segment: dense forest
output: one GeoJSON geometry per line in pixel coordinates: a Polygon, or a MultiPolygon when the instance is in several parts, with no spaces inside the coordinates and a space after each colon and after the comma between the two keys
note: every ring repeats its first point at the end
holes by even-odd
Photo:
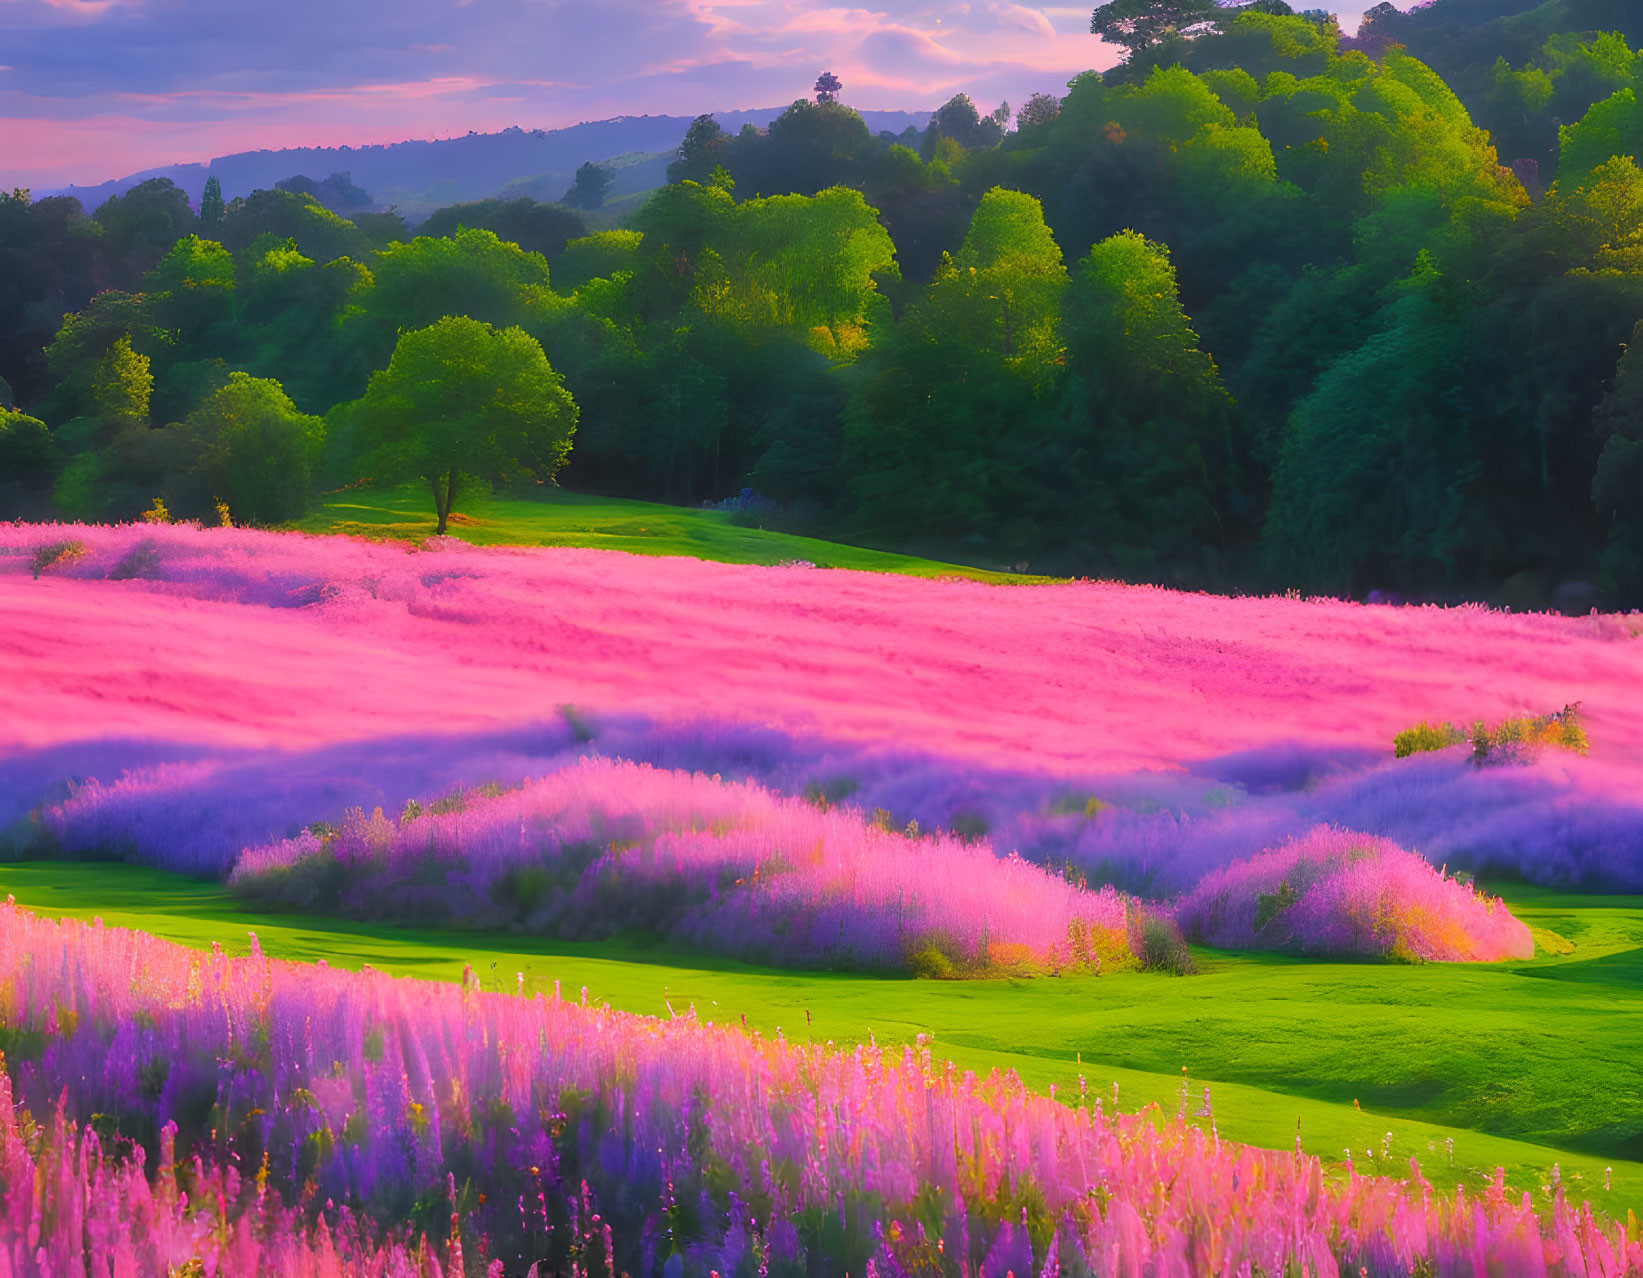
{"type": "Polygon", "coordinates": [[[1502,600],[1524,606],[1643,603],[1643,58],[1643,21],[1626,0],[1440,0],[1407,14],[1381,4],[1354,36],[1268,0],[1240,11],[1133,33],[1125,63],[988,117],[959,95],[919,133],[875,135],[848,105],[801,100],[764,130],[695,122],[663,186],[619,229],[589,233],[576,210],[521,198],[444,209],[412,236],[393,214],[340,215],[291,185],[227,203],[209,187],[198,208],[165,179],[144,183],[87,214],[74,199],[0,196],[0,514],[126,520],[147,511],[271,525],[300,515],[322,492],[365,481],[431,481],[442,518],[468,483],[565,486],[680,503],[724,502],[749,520],[954,558],[1201,587],[1502,600]]]}

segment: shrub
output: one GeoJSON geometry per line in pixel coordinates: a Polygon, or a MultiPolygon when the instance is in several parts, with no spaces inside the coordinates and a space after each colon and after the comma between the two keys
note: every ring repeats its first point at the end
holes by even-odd
{"type": "Polygon", "coordinates": [[[30,562],[33,578],[38,579],[41,573],[47,569],[69,565],[84,557],[86,550],[84,543],[78,540],[63,540],[42,545],[36,548],[31,557],[30,562]]]}
{"type": "Polygon", "coordinates": [[[1394,757],[1401,759],[1416,753],[1440,750],[1464,743],[1468,735],[1448,722],[1428,723],[1424,721],[1397,734],[1394,739],[1394,757]]]}
{"type": "Polygon", "coordinates": [[[1422,722],[1397,734],[1394,739],[1394,755],[1400,759],[1419,753],[1439,750],[1469,742],[1473,749],[1472,760],[1477,765],[1531,761],[1544,747],[1555,747],[1583,754],[1589,753],[1589,745],[1581,720],[1579,703],[1573,703],[1549,715],[1509,717],[1492,728],[1479,719],[1467,733],[1448,722],[1432,723],[1422,722]]]}
{"type": "Polygon", "coordinates": [[[1387,840],[1321,826],[1302,838],[1207,874],[1176,908],[1174,916],[1186,935],[1196,941],[1225,948],[1275,949],[1315,955],[1373,956],[1397,960],[1487,961],[1533,957],[1530,932],[1501,902],[1433,869],[1427,862],[1387,840]]]}
{"type": "Polygon", "coordinates": [[[1492,763],[1520,763],[1530,761],[1545,747],[1560,748],[1584,755],[1589,752],[1589,744],[1581,720],[1579,703],[1573,703],[1554,713],[1541,716],[1523,716],[1508,718],[1491,730],[1481,722],[1474,725],[1472,736],[1474,764],[1482,765],[1492,763]]]}
{"type": "Polygon", "coordinates": [[[1148,910],[1132,911],[1130,945],[1144,970],[1160,971],[1176,976],[1194,974],[1197,968],[1181,930],[1174,920],[1148,910]]]}

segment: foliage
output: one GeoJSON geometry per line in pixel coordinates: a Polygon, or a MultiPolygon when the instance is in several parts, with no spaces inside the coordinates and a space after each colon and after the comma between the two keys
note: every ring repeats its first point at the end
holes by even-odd
{"type": "Polygon", "coordinates": [[[587,235],[587,226],[579,214],[560,205],[540,202],[526,197],[512,199],[495,198],[453,205],[436,211],[417,228],[423,237],[450,237],[464,227],[493,232],[500,240],[517,245],[528,254],[537,253],[554,263],[568,243],[587,235]]]}
{"type": "Polygon", "coordinates": [[[91,378],[91,397],[100,420],[115,428],[136,424],[146,419],[153,380],[148,357],[134,351],[129,336],[121,335],[111,346],[96,366],[91,378]]]}
{"type": "Polygon", "coordinates": [[[1604,440],[1592,483],[1592,498],[1601,516],[1606,516],[1610,526],[1609,542],[1604,552],[1604,564],[1615,579],[1635,591],[1643,591],[1643,319],[1639,321],[1617,369],[1613,385],[1593,416],[1597,434],[1604,440]]]}
{"type": "Polygon", "coordinates": [[[138,184],[123,194],[109,199],[92,216],[100,228],[108,258],[118,266],[113,281],[116,288],[132,289],[176,241],[194,228],[196,220],[185,193],[168,179],[154,178],[138,184]]]}
{"type": "Polygon", "coordinates": [[[1435,723],[1423,721],[1412,727],[1399,732],[1393,740],[1395,758],[1405,758],[1413,754],[1444,749],[1467,742],[1469,738],[1465,732],[1446,721],[1435,723]]]}
{"type": "MultiPolygon", "coordinates": [[[[224,386],[202,402],[181,425],[194,458],[189,472],[220,516],[223,504],[240,523],[271,524],[295,518],[307,511],[313,477],[324,444],[324,424],[319,418],[299,413],[277,383],[235,371],[224,386]]],[[[198,500],[199,513],[206,513],[206,503],[198,500]]]]}
{"type": "Polygon", "coordinates": [[[1004,139],[1003,125],[1009,121],[1008,107],[1002,108],[1002,118],[982,117],[968,94],[958,93],[934,112],[921,144],[921,154],[927,160],[940,153],[944,140],[965,151],[974,151],[996,146],[1004,139]]]}
{"type": "Polygon", "coordinates": [[[1030,544],[1035,534],[1026,512],[1011,510],[1023,490],[1017,476],[1029,459],[1030,437],[1012,439],[995,430],[1001,413],[1031,419],[1024,406],[1046,407],[1062,357],[1060,303],[1068,282],[1060,251],[1034,198],[997,188],[983,196],[959,253],[945,257],[922,297],[908,306],[896,327],[865,359],[846,419],[846,465],[866,526],[882,533],[938,535],[985,545],[998,537],[1030,544]]]}
{"type": "Polygon", "coordinates": [[[1589,753],[1589,744],[1582,722],[1579,703],[1575,703],[1549,715],[1509,717],[1493,727],[1486,727],[1481,720],[1474,725],[1471,735],[1474,764],[1530,762],[1542,747],[1554,747],[1582,754],[1589,753]]]}
{"type": "Polygon", "coordinates": [[[21,413],[0,408],[0,482],[16,482],[30,488],[49,487],[61,466],[62,460],[46,424],[38,419],[21,413]]]}
{"type": "Polygon", "coordinates": [[[354,184],[348,172],[334,172],[324,180],[317,180],[300,174],[275,183],[275,189],[313,197],[317,202],[334,212],[341,213],[368,208],[373,202],[370,193],[354,184]]]}
{"type": "Polygon", "coordinates": [[[521,480],[551,481],[566,461],[579,410],[535,340],[518,327],[498,329],[477,320],[449,316],[425,328],[402,332],[387,368],[373,375],[364,397],[345,411],[362,432],[363,465],[373,477],[421,477],[433,487],[438,515],[437,532],[443,535],[460,483],[473,476],[496,485],[521,480]]]}
{"type": "Polygon", "coordinates": [[[226,208],[219,179],[214,175],[207,178],[202,194],[199,213],[201,228],[209,235],[214,234],[220,226],[225,216],[226,208]]]}
{"type": "Polygon", "coordinates": [[[1105,41],[1125,47],[1133,52],[1147,50],[1153,46],[1209,30],[1220,13],[1215,0],[1110,0],[1093,10],[1090,31],[1105,41]]]}
{"type": "Polygon", "coordinates": [[[446,317],[468,317],[501,327],[518,324],[529,314],[532,301],[548,295],[549,267],[542,256],[500,239],[493,231],[461,227],[448,237],[420,236],[408,242],[391,245],[376,256],[371,270],[372,286],[364,298],[367,311],[399,331],[424,328],[446,317]]]}
{"type": "Polygon", "coordinates": [[[241,254],[264,236],[294,240],[302,253],[323,264],[347,255],[359,259],[372,247],[371,238],[355,223],[326,208],[310,195],[286,190],[258,191],[228,203],[220,230],[220,240],[232,253],[241,254]]]}
{"type": "Polygon", "coordinates": [[[1231,442],[1232,405],[1212,359],[1202,349],[1178,298],[1176,275],[1166,249],[1128,231],[1094,246],[1075,271],[1066,304],[1068,402],[1059,444],[1064,465],[1078,478],[1087,498],[1065,524],[1068,537],[1127,573],[1145,573],[1159,560],[1180,562],[1197,546],[1224,546],[1237,497],[1236,457],[1231,442]]]}
{"type": "Polygon", "coordinates": [[[569,207],[589,210],[598,209],[603,205],[607,190],[615,179],[610,167],[589,161],[584,163],[578,168],[572,185],[560,202],[569,207]]]}

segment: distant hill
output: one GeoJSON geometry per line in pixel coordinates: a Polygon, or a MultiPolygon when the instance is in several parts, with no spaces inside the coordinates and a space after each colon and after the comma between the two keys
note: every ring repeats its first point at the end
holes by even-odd
{"type": "MultiPolygon", "coordinates": [[[[555,200],[573,183],[576,167],[587,161],[615,160],[616,179],[608,194],[612,201],[664,184],[666,166],[694,116],[636,116],[589,122],[555,130],[526,130],[516,126],[498,133],[357,147],[303,148],[239,153],[200,163],[154,168],[93,186],[72,186],[35,193],[35,197],[74,195],[90,212],[107,200],[150,178],[169,178],[197,203],[209,176],[217,177],[228,200],[299,177],[321,184],[333,174],[346,174],[354,186],[367,190],[378,208],[393,205],[414,225],[445,205],[503,194],[555,200]]],[[[930,112],[862,111],[870,130],[897,132],[926,126],[930,112]]],[[[714,113],[725,130],[734,132],[747,123],[766,126],[784,107],[714,113]]]]}

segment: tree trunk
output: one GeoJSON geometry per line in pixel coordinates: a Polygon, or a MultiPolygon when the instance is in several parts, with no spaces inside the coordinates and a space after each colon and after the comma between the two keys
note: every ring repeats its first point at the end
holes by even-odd
{"type": "Polygon", "coordinates": [[[441,483],[437,476],[430,479],[431,488],[435,504],[437,525],[436,530],[436,535],[443,535],[445,531],[448,511],[441,483]]]}
{"type": "Polygon", "coordinates": [[[435,502],[437,520],[436,535],[445,535],[457,488],[457,470],[453,466],[443,480],[438,476],[432,477],[430,481],[435,502]]]}
{"type": "Polygon", "coordinates": [[[448,472],[443,503],[438,512],[438,527],[436,532],[440,535],[445,535],[448,519],[452,509],[457,489],[457,470],[453,465],[448,472]]]}

